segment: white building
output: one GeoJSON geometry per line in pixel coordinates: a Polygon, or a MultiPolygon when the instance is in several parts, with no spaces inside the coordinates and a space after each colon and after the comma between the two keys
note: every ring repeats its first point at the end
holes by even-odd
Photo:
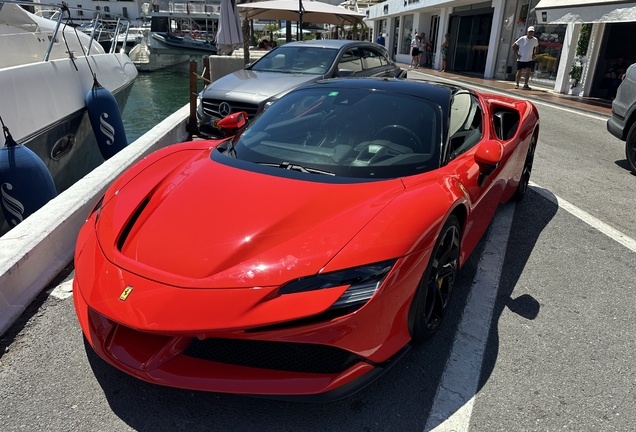
{"type": "Polygon", "coordinates": [[[511,49],[515,40],[526,33],[527,26],[535,26],[535,35],[539,40],[539,50],[531,81],[535,85],[551,88],[558,92],[586,96],[606,97],[607,93],[606,71],[622,56],[627,63],[636,63],[636,3],[619,0],[493,0],[482,2],[466,0],[389,0],[368,7],[365,21],[372,31],[371,36],[374,41],[381,32],[385,37],[385,45],[399,62],[410,63],[410,41],[414,34],[424,32],[432,44],[434,67],[439,69],[441,64],[440,47],[447,32],[451,36],[447,59],[447,70],[491,78],[512,80],[516,69],[516,59],[511,49]],[[581,57],[574,57],[582,28],[589,37],[587,54],[581,57]],[[572,71],[582,70],[580,78],[574,82],[570,76],[572,71]],[[588,27],[582,23],[592,23],[590,32],[588,27]]]}
{"type": "Polygon", "coordinates": [[[75,20],[83,21],[93,19],[93,14],[92,10],[98,10],[106,14],[115,14],[123,16],[134,22],[141,21],[145,18],[143,5],[147,4],[150,11],[152,11],[154,6],[158,9],[165,11],[200,13],[203,12],[218,13],[220,6],[220,0],[192,0],[188,1],[180,0],[175,1],[161,0],[67,0],[66,3],[73,8],[79,8],[71,10],[71,17],[75,20]],[[84,10],[81,8],[89,9],[92,11],[84,10]]]}

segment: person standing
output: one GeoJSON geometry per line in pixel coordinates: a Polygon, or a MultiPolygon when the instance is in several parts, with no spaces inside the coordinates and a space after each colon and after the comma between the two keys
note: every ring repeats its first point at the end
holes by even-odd
{"type": "Polygon", "coordinates": [[[423,31],[420,35],[420,44],[419,48],[420,52],[418,58],[418,65],[423,63],[422,62],[422,58],[424,55],[424,61],[423,66],[428,66],[428,60],[427,62],[428,54],[428,49],[429,43],[426,39],[426,35],[423,31]]]}
{"type": "Polygon", "coordinates": [[[448,50],[450,43],[450,35],[451,34],[447,33],[445,35],[445,39],[440,48],[442,60],[442,66],[440,70],[441,72],[445,72],[447,64],[447,58],[448,50]]]}
{"type": "Polygon", "coordinates": [[[383,35],[383,33],[380,33],[376,40],[377,43],[383,46],[385,45],[385,39],[383,35]]]}
{"type": "Polygon", "coordinates": [[[415,35],[411,41],[410,48],[411,46],[411,55],[412,57],[411,62],[409,68],[418,68],[419,66],[420,44],[420,36],[416,34],[415,35]]]}
{"type": "Polygon", "coordinates": [[[617,59],[617,61],[611,67],[607,72],[605,76],[608,83],[608,92],[607,94],[608,98],[613,99],[616,97],[617,90],[624,78],[626,71],[629,66],[629,63],[625,63],[623,55],[617,59]]]}
{"type": "Polygon", "coordinates": [[[531,25],[527,30],[527,34],[519,38],[512,46],[512,50],[515,52],[517,60],[517,69],[515,81],[516,81],[515,89],[519,88],[520,79],[523,70],[525,70],[525,82],[523,88],[525,90],[531,90],[528,84],[531,71],[533,69],[538,43],[538,39],[534,37],[535,28],[531,25]]]}

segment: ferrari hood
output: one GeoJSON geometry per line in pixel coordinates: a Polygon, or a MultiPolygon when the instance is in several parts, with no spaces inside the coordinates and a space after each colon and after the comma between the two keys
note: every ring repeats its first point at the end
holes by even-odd
{"type": "Polygon", "coordinates": [[[204,98],[217,98],[225,100],[237,100],[254,103],[258,103],[274,95],[293,89],[302,84],[319,79],[321,75],[262,72],[257,72],[249,70],[240,70],[230,74],[226,75],[213,83],[204,93],[204,98]]]}
{"type": "Polygon", "coordinates": [[[403,182],[396,180],[342,184],[326,183],[320,175],[308,174],[305,181],[244,170],[212,161],[207,150],[197,157],[182,164],[177,168],[164,161],[165,168],[153,167],[145,170],[118,192],[117,197],[103,207],[97,226],[98,238],[106,257],[126,270],[168,284],[191,287],[228,288],[278,285],[292,279],[317,273],[375,216],[403,190],[403,182]]]}

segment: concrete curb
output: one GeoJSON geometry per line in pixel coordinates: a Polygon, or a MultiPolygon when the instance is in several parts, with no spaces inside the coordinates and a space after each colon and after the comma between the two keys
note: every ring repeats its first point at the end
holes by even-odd
{"type": "Polygon", "coordinates": [[[0,238],[0,336],[6,331],[34,299],[65,266],[72,260],[78,232],[84,222],[89,211],[111,183],[125,170],[136,162],[157,149],[186,140],[188,135],[186,129],[189,113],[189,105],[186,105],[87,175],[81,180],[52,200],[13,229],[0,238]]]}

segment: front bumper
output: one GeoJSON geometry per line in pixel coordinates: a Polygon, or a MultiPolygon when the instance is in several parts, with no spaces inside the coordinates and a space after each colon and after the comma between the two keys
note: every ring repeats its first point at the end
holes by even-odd
{"type": "MultiPolygon", "coordinates": [[[[208,349],[208,355],[201,349],[210,339],[201,340],[191,335],[166,335],[139,331],[117,323],[100,314],[89,307],[82,296],[78,286],[74,282],[74,302],[79,321],[87,341],[100,357],[119,369],[141,380],[162,385],[193,390],[245,394],[283,399],[294,399],[325,402],[344,398],[360,390],[380,376],[408,351],[409,345],[405,346],[389,359],[381,363],[374,363],[340,349],[324,345],[305,344],[310,351],[331,351],[333,355],[349,357],[340,364],[343,370],[329,373],[303,372],[241,365],[247,360],[253,363],[261,360],[243,356],[243,361],[237,360],[241,353],[208,349]],[[215,357],[221,361],[209,360],[215,357]],[[223,361],[233,361],[234,365],[223,361]]],[[[301,344],[287,344],[293,347],[285,350],[287,359],[282,362],[289,369],[303,369],[313,364],[323,370],[338,367],[334,361],[325,360],[320,366],[319,359],[307,360],[307,355],[302,355],[301,344]],[[298,356],[294,359],[289,356],[294,351],[298,356]]],[[[254,340],[216,339],[215,344],[253,344],[258,351],[264,344],[277,345],[286,343],[254,340]]],[[[272,356],[266,356],[273,368],[272,356]]]]}
{"type": "Polygon", "coordinates": [[[403,354],[410,339],[407,320],[409,308],[428,256],[412,256],[401,260],[400,270],[389,275],[374,297],[360,309],[348,315],[324,318],[321,313],[337,300],[341,293],[338,289],[271,297],[267,290],[187,289],[166,286],[127,272],[113,265],[102,255],[92,228],[85,226],[81,249],[76,255],[76,275],[73,286],[76,313],[86,339],[99,356],[122,371],[148,382],[185,389],[323,401],[343,398],[359,390],[378,377],[403,354]],[[124,301],[119,298],[127,286],[135,287],[124,301]]]}
{"type": "Polygon", "coordinates": [[[221,119],[212,117],[211,117],[197,113],[197,117],[199,133],[207,137],[214,138],[224,138],[221,130],[212,126],[213,121],[217,121],[221,119]]]}
{"type": "Polygon", "coordinates": [[[625,119],[620,117],[613,113],[611,118],[607,120],[606,126],[608,131],[614,136],[619,139],[624,141],[626,139],[626,135],[627,131],[625,131],[625,119]]]}

